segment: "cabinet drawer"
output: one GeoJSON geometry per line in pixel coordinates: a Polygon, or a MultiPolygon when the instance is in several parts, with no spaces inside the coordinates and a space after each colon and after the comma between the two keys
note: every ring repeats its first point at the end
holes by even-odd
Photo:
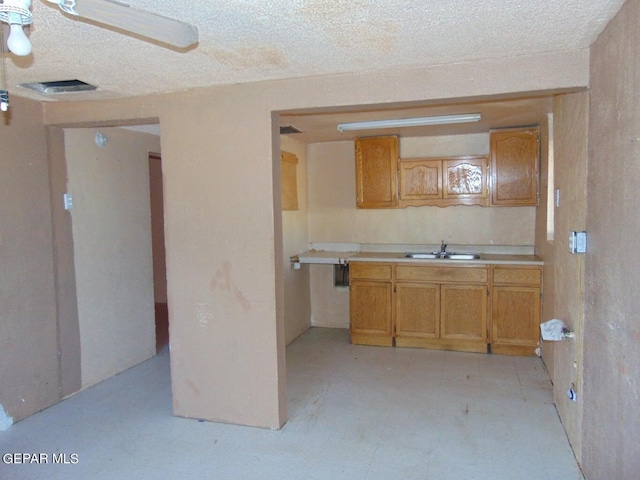
{"type": "Polygon", "coordinates": [[[496,267],[493,271],[493,282],[496,284],[511,284],[532,285],[539,286],[541,283],[541,276],[542,274],[541,269],[537,268],[523,269],[525,268],[510,268],[496,267]]]}
{"type": "Polygon", "coordinates": [[[350,279],[384,280],[391,280],[392,276],[392,266],[388,264],[378,263],[367,263],[353,262],[349,264],[349,273],[350,279]]]}
{"type": "Polygon", "coordinates": [[[479,283],[487,283],[488,276],[486,268],[478,267],[446,267],[398,265],[396,268],[396,280],[407,280],[440,283],[444,282],[479,283]]]}

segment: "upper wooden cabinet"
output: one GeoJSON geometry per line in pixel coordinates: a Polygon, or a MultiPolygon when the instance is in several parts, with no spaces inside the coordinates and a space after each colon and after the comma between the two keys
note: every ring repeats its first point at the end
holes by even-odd
{"type": "Polygon", "coordinates": [[[376,137],[356,139],[355,144],[356,170],[356,202],[357,208],[393,208],[398,206],[397,185],[397,173],[399,152],[397,136],[376,137]]]}
{"type": "Polygon", "coordinates": [[[458,205],[489,205],[488,188],[487,157],[481,156],[464,156],[460,157],[429,158],[400,160],[399,165],[399,207],[429,205],[441,206],[458,205]]]}
{"type": "Polygon", "coordinates": [[[357,208],[402,208],[410,206],[438,206],[443,207],[455,205],[506,206],[534,206],[538,204],[539,173],[539,128],[534,126],[494,130],[490,132],[490,156],[475,155],[452,157],[399,158],[399,141],[397,136],[360,138],[355,140],[357,208]]]}
{"type": "Polygon", "coordinates": [[[423,204],[428,200],[437,200],[442,199],[442,161],[429,159],[411,159],[407,160],[401,160],[399,164],[399,193],[400,203],[402,206],[423,204]]]}
{"type": "Polygon", "coordinates": [[[492,130],[490,136],[491,162],[491,206],[533,206],[538,205],[539,127],[527,127],[525,128],[513,128],[497,130],[492,130]]]}
{"type": "Polygon", "coordinates": [[[281,151],[281,203],[283,211],[292,210],[298,210],[297,183],[297,171],[298,159],[296,155],[292,153],[284,151],[281,151]]]}

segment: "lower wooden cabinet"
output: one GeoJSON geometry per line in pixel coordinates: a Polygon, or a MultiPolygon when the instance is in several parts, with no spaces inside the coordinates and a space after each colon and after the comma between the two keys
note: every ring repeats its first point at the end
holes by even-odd
{"type": "Polygon", "coordinates": [[[392,288],[390,282],[353,281],[350,287],[351,335],[352,343],[386,346],[393,346],[391,304],[392,306],[392,288]]]}
{"type": "Polygon", "coordinates": [[[522,355],[534,355],[539,341],[539,327],[541,315],[542,268],[537,266],[475,265],[446,266],[440,265],[419,265],[403,263],[351,262],[350,267],[350,319],[351,341],[355,344],[424,348],[477,352],[522,355]]]}
{"type": "Polygon", "coordinates": [[[401,346],[416,346],[426,339],[438,339],[440,335],[440,319],[441,315],[440,300],[440,286],[436,284],[426,284],[406,282],[397,282],[395,288],[395,312],[396,320],[395,325],[396,345],[401,346]]]}
{"type": "Polygon", "coordinates": [[[483,285],[442,285],[442,313],[441,338],[465,342],[476,342],[481,351],[486,351],[487,333],[487,287],[483,285]]]}
{"type": "Polygon", "coordinates": [[[525,268],[519,267],[493,267],[493,273],[491,335],[491,349],[493,353],[524,355],[536,355],[536,349],[539,345],[539,327],[541,320],[541,302],[542,270],[538,267],[525,268]]]}
{"type": "Polygon", "coordinates": [[[487,352],[487,267],[438,267],[403,265],[397,265],[396,270],[395,297],[395,344],[399,347],[415,347],[480,352],[487,352]]]}
{"type": "Polygon", "coordinates": [[[352,263],[350,267],[350,330],[352,343],[357,344],[384,346],[393,346],[392,297],[392,266],[388,264],[370,263],[352,263]]]}

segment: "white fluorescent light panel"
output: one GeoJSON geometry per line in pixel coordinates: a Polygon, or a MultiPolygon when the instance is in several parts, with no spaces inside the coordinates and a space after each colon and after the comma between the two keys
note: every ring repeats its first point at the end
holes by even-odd
{"type": "Polygon", "coordinates": [[[437,125],[478,122],[481,118],[481,113],[474,113],[472,114],[461,114],[411,118],[383,120],[375,121],[369,121],[346,123],[339,124],[337,128],[339,132],[372,129],[395,128],[437,125]]]}

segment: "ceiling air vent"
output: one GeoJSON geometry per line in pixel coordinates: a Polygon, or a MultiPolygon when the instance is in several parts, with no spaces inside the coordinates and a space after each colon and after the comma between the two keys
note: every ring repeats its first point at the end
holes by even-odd
{"type": "Polygon", "coordinates": [[[96,86],[86,83],[76,79],[77,80],[67,80],[20,84],[21,87],[27,88],[35,91],[41,94],[45,95],[65,93],[72,93],[97,89],[96,86]]]}
{"type": "Polygon", "coordinates": [[[290,125],[286,125],[288,126],[281,126],[280,129],[280,134],[290,134],[301,133],[301,131],[290,125]]]}

